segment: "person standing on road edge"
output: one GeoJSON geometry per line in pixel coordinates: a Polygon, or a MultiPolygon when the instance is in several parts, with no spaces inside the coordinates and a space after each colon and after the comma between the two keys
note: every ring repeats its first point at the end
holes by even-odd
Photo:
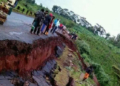
{"type": "Polygon", "coordinates": [[[46,35],[48,35],[49,31],[51,28],[53,24],[53,20],[55,19],[55,15],[54,17],[53,15],[50,23],[47,27],[46,31],[45,32],[46,35]]]}
{"type": "Polygon", "coordinates": [[[60,20],[58,20],[55,26],[52,31],[52,34],[54,34],[60,24],[60,20]]]}
{"type": "Polygon", "coordinates": [[[58,20],[59,19],[55,19],[51,30],[50,32],[52,32],[55,27],[56,24],[58,20]]]}
{"type": "Polygon", "coordinates": [[[30,33],[32,33],[34,29],[34,35],[36,32],[37,28],[39,25],[40,20],[40,16],[42,16],[44,12],[44,9],[40,9],[42,10],[35,13],[35,19],[33,20],[32,27],[30,31],[30,33]]]}
{"type": "Polygon", "coordinates": [[[44,21],[49,12],[47,9],[46,11],[45,11],[40,23],[39,22],[39,27],[37,33],[38,36],[40,32],[41,34],[41,28],[44,21]]]}
{"type": "Polygon", "coordinates": [[[52,18],[51,17],[52,14],[50,14],[46,16],[44,21],[43,22],[42,26],[41,27],[41,33],[43,33],[44,34],[46,30],[47,27],[51,21],[52,18]]]}
{"type": "MultiPolygon", "coordinates": [[[[37,25],[34,30],[34,35],[36,32],[37,31],[39,31],[39,27],[38,29],[39,25],[39,23],[40,23],[44,15],[44,9],[41,9],[41,11],[38,11],[36,14],[37,17],[36,18],[37,25]]],[[[38,32],[37,32],[37,33],[38,36],[38,32]]]]}
{"type": "Polygon", "coordinates": [[[47,10],[47,13],[43,12],[43,15],[38,17],[38,23],[39,25],[37,29],[39,29],[37,31],[37,35],[39,35],[40,31],[42,25],[46,15],[48,12],[47,10]]]}

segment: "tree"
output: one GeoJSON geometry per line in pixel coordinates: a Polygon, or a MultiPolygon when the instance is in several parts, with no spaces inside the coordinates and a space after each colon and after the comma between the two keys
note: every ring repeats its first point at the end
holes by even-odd
{"type": "Polygon", "coordinates": [[[120,47],[120,41],[118,41],[116,45],[119,49],[120,47]]]}
{"type": "Polygon", "coordinates": [[[110,37],[108,41],[112,44],[115,45],[116,41],[116,38],[114,37],[110,37]]]}
{"type": "Polygon", "coordinates": [[[101,25],[97,24],[94,26],[95,31],[94,32],[94,33],[101,36],[106,34],[106,31],[101,25]]]}
{"type": "Polygon", "coordinates": [[[56,11],[58,7],[57,5],[54,5],[52,9],[53,12],[57,12],[56,11]]]}
{"type": "Polygon", "coordinates": [[[118,43],[119,41],[120,43],[120,34],[118,34],[116,39],[118,43]]]}
{"type": "Polygon", "coordinates": [[[42,3],[40,3],[40,7],[43,7],[42,3]]]}
{"type": "Polygon", "coordinates": [[[110,37],[110,33],[107,33],[106,35],[106,39],[108,39],[110,37]]]}
{"type": "Polygon", "coordinates": [[[101,28],[100,34],[103,35],[107,34],[106,33],[106,30],[103,28],[101,28]]]}
{"type": "Polygon", "coordinates": [[[95,32],[93,31],[95,31],[93,27],[91,27],[87,29],[93,33],[95,32]]]}

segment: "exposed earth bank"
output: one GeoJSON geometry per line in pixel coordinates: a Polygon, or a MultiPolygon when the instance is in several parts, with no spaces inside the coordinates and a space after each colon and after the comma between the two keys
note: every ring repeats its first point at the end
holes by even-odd
{"type": "MultiPolygon", "coordinates": [[[[22,79],[27,79],[25,78],[31,76],[31,74],[36,75],[35,70],[40,70],[44,67],[46,66],[47,62],[52,61],[56,59],[55,52],[56,52],[56,48],[58,45],[61,49],[65,49],[62,47],[65,46],[65,45],[69,47],[73,50],[75,50],[75,45],[74,47],[73,42],[68,39],[64,36],[58,33],[58,36],[53,37],[49,37],[45,39],[39,38],[41,39],[36,40],[31,44],[23,42],[22,42],[15,40],[1,40],[0,43],[0,72],[7,71],[7,72],[14,71],[19,76],[24,78],[22,79]]],[[[51,62],[53,63],[49,66],[55,66],[55,63],[51,62]]],[[[45,68],[48,69],[50,71],[55,68],[45,68]]],[[[33,78],[37,81],[36,77],[33,78]]],[[[39,73],[38,75],[40,75],[39,73]]]]}

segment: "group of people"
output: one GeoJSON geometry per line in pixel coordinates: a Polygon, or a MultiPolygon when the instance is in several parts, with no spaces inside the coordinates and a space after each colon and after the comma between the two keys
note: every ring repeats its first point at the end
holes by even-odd
{"type": "Polygon", "coordinates": [[[32,29],[31,27],[30,33],[33,33],[38,35],[43,34],[48,35],[49,31],[50,32],[53,34],[54,34],[57,28],[62,29],[63,29],[63,24],[60,24],[60,19],[55,19],[55,17],[52,13],[48,13],[50,12],[43,10],[45,9],[41,9],[41,10],[35,13],[35,18],[32,24],[32,29]]]}
{"type": "MultiPolygon", "coordinates": [[[[48,34],[50,31],[53,35],[58,27],[60,29],[58,30],[63,30],[64,26],[63,24],[60,24],[60,19],[55,19],[55,17],[51,12],[50,15],[48,11],[44,11],[44,9],[41,9],[41,10],[35,13],[35,18],[32,24],[32,29],[31,27],[30,33],[33,33],[38,35],[43,34],[48,35],[48,34]]],[[[93,71],[93,67],[91,66],[87,68],[86,71],[85,75],[84,76],[83,81],[86,80],[93,71]]],[[[70,38],[74,40],[78,39],[77,38],[77,35],[74,33],[69,33],[70,38]]]]}

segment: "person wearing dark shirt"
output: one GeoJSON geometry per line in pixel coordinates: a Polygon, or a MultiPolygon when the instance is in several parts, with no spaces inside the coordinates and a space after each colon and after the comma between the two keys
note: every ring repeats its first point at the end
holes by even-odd
{"type": "Polygon", "coordinates": [[[53,22],[55,18],[55,16],[54,16],[51,14],[50,13],[51,17],[51,21],[47,27],[45,33],[47,36],[48,34],[50,29],[52,28],[53,22]]]}
{"type": "Polygon", "coordinates": [[[76,34],[73,34],[72,39],[75,40],[76,40],[77,36],[76,34]]]}
{"type": "Polygon", "coordinates": [[[46,16],[44,21],[43,22],[41,29],[41,33],[45,33],[45,31],[47,27],[50,23],[52,18],[52,15],[50,14],[46,16]]]}
{"type": "Polygon", "coordinates": [[[91,66],[87,68],[86,71],[85,75],[84,76],[83,81],[85,81],[93,71],[93,66],[91,66]]]}
{"type": "Polygon", "coordinates": [[[45,18],[48,14],[49,12],[47,9],[44,14],[45,18]]]}
{"type": "Polygon", "coordinates": [[[40,22],[41,22],[41,20],[44,15],[44,9],[40,9],[42,10],[35,13],[35,18],[33,22],[33,25],[34,29],[32,28],[31,29],[30,33],[32,33],[33,31],[34,30],[34,34],[36,33],[38,27],[40,22]]]}

